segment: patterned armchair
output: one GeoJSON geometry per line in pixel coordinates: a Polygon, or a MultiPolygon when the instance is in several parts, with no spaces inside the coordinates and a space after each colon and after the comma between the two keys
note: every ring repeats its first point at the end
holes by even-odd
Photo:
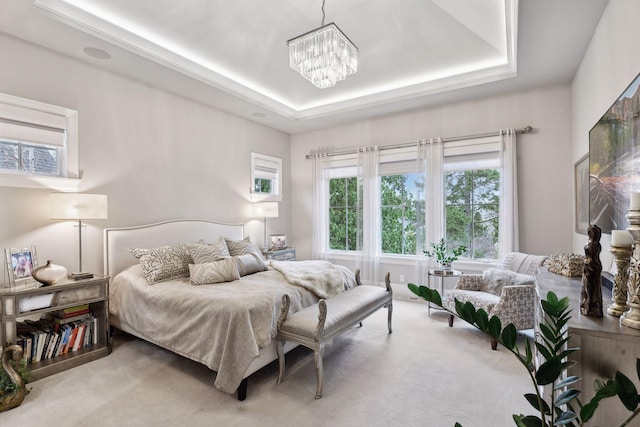
{"type": "MultiPolygon", "coordinates": [[[[455,300],[462,302],[471,302],[477,309],[482,308],[491,316],[496,316],[500,319],[503,327],[512,322],[517,330],[531,329],[535,327],[535,314],[539,298],[534,274],[537,274],[539,267],[547,257],[530,255],[515,252],[507,255],[500,267],[489,269],[482,274],[463,274],[459,279],[454,289],[447,294],[446,308],[450,311],[455,313],[455,300]]],[[[492,339],[491,346],[494,351],[497,347],[497,341],[492,339]]],[[[449,326],[453,326],[454,315],[450,314],[449,321],[449,326]]]]}

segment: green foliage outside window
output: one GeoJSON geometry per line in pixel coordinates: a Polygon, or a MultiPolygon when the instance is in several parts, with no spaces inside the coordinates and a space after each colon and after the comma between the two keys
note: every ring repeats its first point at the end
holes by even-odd
{"type": "Polygon", "coordinates": [[[492,169],[485,170],[471,170],[451,172],[446,174],[445,183],[446,211],[446,241],[451,245],[465,245],[468,249],[465,255],[471,258],[498,258],[499,222],[500,180],[500,170],[492,169]]]}
{"type": "Polygon", "coordinates": [[[409,174],[405,175],[393,175],[381,177],[380,184],[381,210],[381,235],[382,253],[395,254],[416,254],[416,238],[418,230],[418,209],[425,210],[423,201],[418,207],[414,191],[424,190],[424,181],[419,174],[409,174]]]}
{"type": "Polygon", "coordinates": [[[335,250],[344,250],[355,251],[357,247],[357,177],[331,179],[329,182],[329,248],[335,250]]]}
{"type": "Polygon", "coordinates": [[[271,192],[272,180],[268,179],[259,178],[255,178],[254,181],[254,192],[259,193],[263,193],[270,194],[271,192]]]}

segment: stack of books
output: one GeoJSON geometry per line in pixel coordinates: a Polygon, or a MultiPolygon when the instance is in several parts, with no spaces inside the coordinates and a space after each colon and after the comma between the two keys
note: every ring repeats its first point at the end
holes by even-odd
{"type": "Polygon", "coordinates": [[[97,344],[97,320],[89,310],[89,304],[84,304],[50,313],[38,321],[28,320],[17,323],[17,331],[18,337],[17,344],[22,346],[24,354],[23,358],[29,363],[37,362],[69,353],[97,344]]]}

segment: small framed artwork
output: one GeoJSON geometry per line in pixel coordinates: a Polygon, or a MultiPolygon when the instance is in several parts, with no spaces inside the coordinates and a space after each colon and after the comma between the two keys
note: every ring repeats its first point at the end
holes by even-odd
{"type": "Polygon", "coordinates": [[[284,234],[272,234],[274,235],[270,235],[271,241],[271,248],[274,250],[285,249],[287,246],[286,235],[284,234]]]}
{"type": "Polygon", "coordinates": [[[35,282],[32,276],[33,271],[38,267],[38,264],[35,245],[30,247],[20,248],[9,248],[5,249],[5,259],[9,282],[9,285],[13,287],[19,285],[35,282]]]}
{"type": "Polygon", "coordinates": [[[589,155],[588,153],[575,163],[574,170],[575,212],[575,230],[577,233],[586,234],[589,226],[589,155]]]}

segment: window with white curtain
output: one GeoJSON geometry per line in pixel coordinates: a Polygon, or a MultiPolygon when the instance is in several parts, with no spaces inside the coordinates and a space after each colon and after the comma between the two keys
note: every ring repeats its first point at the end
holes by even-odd
{"type": "MultiPolygon", "coordinates": [[[[421,151],[421,145],[376,149],[376,168],[367,168],[374,177],[364,177],[354,157],[343,157],[340,162],[323,160],[314,167],[324,167],[326,174],[316,175],[316,179],[322,179],[329,190],[324,198],[323,214],[314,214],[314,218],[323,218],[328,223],[324,237],[315,235],[314,239],[327,239],[329,245],[314,241],[314,249],[325,247],[325,251],[352,251],[368,245],[358,241],[359,235],[376,241],[374,256],[422,256],[421,249],[444,237],[450,245],[464,244],[469,249],[464,256],[473,259],[499,259],[504,252],[517,250],[517,237],[505,240],[504,230],[517,230],[517,203],[505,209],[505,200],[516,200],[511,193],[505,198],[505,188],[515,190],[515,161],[505,160],[505,143],[501,135],[442,143],[439,150],[421,151]],[[379,197],[373,199],[376,205],[362,211],[364,217],[377,216],[380,226],[375,237],[367,230],[358,230],[358,209],[362,209],[361,194],[370,190],[358,186],[376,185],[379,197]],[[435,162],[426,156],[439,156],[435,162]],[[505,211],[512,212],[511,216],[500,215],[505,211]],[[505,175],[513,180],[505,184],[505,175]],[[505,242],[516,241],[516,246],[505,242]],[[439,224],[431,224],[435,219],[439,224]]],[[[515,155],[511,147],[506,155],[515,155]]],[[[507,143],[515,145],[515,137],[507,143]]]]}
{"type": "Polygon", "coordinates": [[[38,186],[32,178],[37,177],[49,180],[42,186],[51,186],[51,182],[57,182],[57,188],[71,188],[78,183],[60,184],[68,177],[70,182],[78,177],[77,150],[77,111],[0,93],[0,175],[0,184],[15,186],[38,186]]]}

